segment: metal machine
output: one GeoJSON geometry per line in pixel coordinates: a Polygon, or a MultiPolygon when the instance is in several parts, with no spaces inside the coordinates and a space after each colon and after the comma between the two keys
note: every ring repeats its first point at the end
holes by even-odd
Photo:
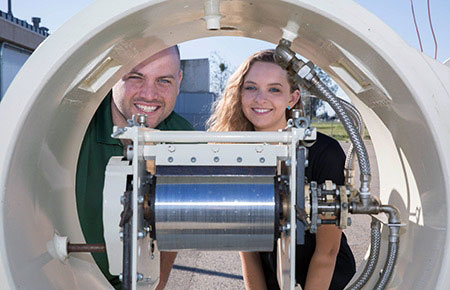
{"type": "MultiPolygon", "coordinates": [[[[303,82],[332,103],[333,99],[302,63],[294,58],[289,49],[298,52],[325,70],[348,94],[364,119],[374,145],[380,173],[380,204],[371,197],[363,148],[358,140],[357,122],[345,104],[340,104],[349,117],[343,119],[352,138],[363,176],[358,196],[350,185],[352,178],[350,165],[346,190],[311,183],[299,197],[302,181],[284,178],[275,172],[273,180],[264,170],[243,174],[257,177],[261,189],[260,206],[274,208],[273,219],[271,210],[262,211],[260,224],[250,220],[243,231],[237,231],[238,222],[230,220],[229,229],[236,232],[232,242],[224,240],[222,245],[255,243],[252,248],[261,249],[267,246],[269,238],[290,237],[291,247],[297,238],[295,230],[303,225],[312,229],[319,223],[316,214],[332,212],[342,227],[346,222],[346,213],[365,213],[388,212],[391,219],[379,237],[376,222],[373,227],[375,245],[371,250],[389,259],[377,263],[370,253],[365,269],[358,270],[368,289],[385,285],[392,289],[445,289],[450,283],[448,272],[450,265],[449,199],[450,137],[448,126],[450,122],[450,69],[409,47],[383,23],[353,2],[319,1],[198,1],[151,1],[143,0],[110,2],[105,0],[96,2],[47,39],[30,58],[11,85],[0,106],[3,142],[0,158],[1,213],[0,218],[0,280],[3,287],[11,289],[102,289],[110,287],[89,255],[75,253],[65,260],[65,251],[79,251],[61,237],[70,237],[70,241],[84,241],[75,208],[74,181],[78,154],[85,129],[102,98],[119,78],[147,56],[173,44],[191,39],[220,35],[246,36],[276,43],[284,39],[278,48],[280,64],[297,74],[303,82]],[[284,200],[275,188],[279,178],[288,184],[290,198],[284,200]],[[261,233],[254,241],[241,233],[253,231],[261,233]],[[399,217],[383,203],[399,208],[399,217]],[[407,226],[397,231],[400,218],[407,226]],[[397,260],[393,272],[389,267],[396,256],[397,260]],[[301,196],[306,196],[304,213],[302,207],[301,196]],[[382,276],[365,274],[379,272],[382,268],[382,276]],[[403,241],[397,245],[397,233],[403,241]],[[50,239],[54,247],[46,247],[50,239]],[[275,213],[281,207],[281,217],[275,213]],[[51,256],[62,257],[60,262],[51,256]]],[[[156,178],[146,178],[143,165],[130,167],[126,160],[117,160],[109,166],[124,169],[110,175],[133,175],[133,188],[123,197],[124,205],[135,208],[128,230],[123,231],[122,241],[131,241],[131,270],[114,261],[116,272],[127,272],[132,287],[155,283],[157,269],[142,270],[141,262],[157,266],[158,253],[150,239],[156,239],[156,246],[175,249],[183,245],[170,243],[179,230],[175,219],[165,219],[168,210],[178,210],[181,216],[183,204],[176,205],[177,195],[166,201],[159,194],[175,187],[192,188],[193,181],[179,175],[177,186],[166,177],[175,173],[169,164],[164,174],[158,177],[159,159],[169,162],[169,144],[175,147],[174,154],[190,146],[180,143],[181,135],[174,140],[150,139],[155,145],[141,144],[149,130],[136,125],[120,135],[134,140],[134,164],[155,157],[156,178]],[[154,196],[154,214],[146,207],[154,196]],[[137,258],[142,254],[148,254],[145,259],[137,258]],[[149,217],[154,216],[154,228],[149,217]]],[[[255,144],[271,151],[263,160],[300,173],[298,148],[291,140],[302,141],[302,135],[308,128],[297,128],[293,118],[293,127],[285,132],[270,134],[249,144],[250,156],[257,156],[255,144]],[[297,138],[293,132],[301,132],[297,138]]],[[[233,165],[231,177],[225,183],[219,175],[196,179],[203,189],[219,192],[224,184],[239,184],[244,197],[250,194],[247,177],[232,177],[238,167],[233,165]]],[[[181,231],[191,247],[206,247],[221,231],[207,231],[206,226],[193,223],[191,227],[209,238],[202,241],[181,231]]],[[[217,144],[219,151],[210,153],[208,162],[225,162],[228,154],[214,155],[229,146],[217,144]]],[[[291,289],[293,281],[289,266],[285,264],[283,289],[291,289]]],[[[114,219],[119,222],[124,207],[116,199],[114,219]]],[[[218,140],[207,136],[199,143],[239,142],[218,140]]],[[[193,155],[184,161],[188,164],[206,162],[193,155]]],[[[119,228],[107,244],[121,242],[119,228]]],[[[244,221],[245,211],[237,211],[238,221],[244,221]]],[[[127,180],[117,178],[126,189],[127,180]]],[[[247,211],[257,210],[250,202],[247,211]]],[[[201,198],[196,209],[205,205],[201,198]]],[[[212,210],[208,214],[221,218],[212,210]]],[[[229,162],[237,162],[237,155],[229,162]]]]}
{"type": "MultiPolygon", "coordinates": [[[[333,106],[350,135],[352,143],[347,160],[347,184],[340,187],[328,180],[323,184],[305,180],[305,169],[308,165],[308,141],[316,140],[316,130],[309,126],[309,120],[301,117],[299,111],[295,111],[283,132],[169,132],[145,128],[146,115],[139,115],[129,122],[130,127],[118,128],[112,135],[118,138],[133,140],[127,151],[126,161],[120,156],[111,158],[106,171],[103,212],[105,239],[111,273],[121,277],[124,289],[135,289],[141,287],[157,286],[159,274],[159,251],[176,251],[186,249],[204,250],[271,251],[278,242],[278,278],[281,289],[294,289],[296,284],[295,277],[296,245],[304,243],[305,229],[315,233],[321,224],[333,224],[344,230],[350,223],[349,214],[377,214],[385,211],[389,216],[389,251],[385,266],[375,288],[384,290],[393,271],[398,252],[400,219],[398,210],[392,206],[381,205],[380,201],[370,195],[370,166],[365,147],[360,136],[363,124],[355,107],[333,95],[314,73],[312,63],[305,63],[297,58],[291,49],[289,40],[282,39],[276,50],[275,59],[295,77],[299,85],[308,85],[333,106]],[[361,186],[359,190],[355,189],[351,176],[356,153],[361,169],[361,186]],[[120,199],[123,209],[119,205],[120,199]]],[[[379,225],[372,230],[373,243],[369,263],[361,275],[348,289],[361,289],[373,274],[379,254],[379,225]]]]}

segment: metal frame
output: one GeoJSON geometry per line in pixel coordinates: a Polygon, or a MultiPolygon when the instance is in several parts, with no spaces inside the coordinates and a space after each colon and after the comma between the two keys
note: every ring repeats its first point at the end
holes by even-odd
{"type": "MultiPolygon", "coordinates": [[[[139,237],[138,232],[143,230],[141,222],[143,218],[142,206],[138,203],[139,197],[144,195],[141,191],[142,183],[145,178],[145,160],[154,160],[157,166],[252,166],[276,166],[282,160],[287,164],[291,182],[289,184],[290,192],[289,213],[279,241],[279,249],[278,258],[281,259],[278,270],[281,289],[286,290],[295,288],[296,213],[295,207],[297,202],[296,186],[297,144],[302,140],[315,140],[317,130],[309,128],[290,128],[286,131],[274,132],[221,132],[159,131],[139,126],[132,127],[116,128],[113,136],[122,139],[131,139],[133,143],[133,181],[140,186],[133,186],[133,214],[132,225],[132,240],[133,244],[132,263],[132,290],[136,289],[142,277],[151,277],[159,274],[159,262],[158,269],[144,274],[143,270],[151,268],[150,259],[139,259],[137,252],[146,244],[139,237]],[[234,144],[217,144],[229,142],[234,144]],[[206,144],[191,144],[193,143],[208,143],[206,144]],[[144,268],[146,263],[149,268],[144,268]]],[[[156,283],[151,285],[156,287],[156,283]]],[[[146,282],[155,282],[151,280],[146,282]]]]}

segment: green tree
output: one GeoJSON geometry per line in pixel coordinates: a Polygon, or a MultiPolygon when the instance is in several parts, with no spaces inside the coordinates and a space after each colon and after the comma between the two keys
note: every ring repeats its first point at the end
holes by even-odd
{"type": "Polygon", "coordinates": [[[229,76],[234,72],[235,68],[217,52],[215,51],[211,53],[209,58],[210,64],[210,88],[211,92],[215,93],[216,96],[220,96],[225,89],[229,76]]]}

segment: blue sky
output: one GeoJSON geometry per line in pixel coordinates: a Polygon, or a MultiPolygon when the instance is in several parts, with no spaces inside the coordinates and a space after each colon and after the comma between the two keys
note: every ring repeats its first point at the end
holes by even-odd
{"type": "MultiPolygon", "coordinates": [[[[26,20],[31,24],[31,17],[37,16],[42,18],[41,25],[49,28],[51,33],[78,12],[94,1],[92,0],[60,1],[56,0],[39,0],[30,5],[30,0],[11,0],[14,16],[26,20]]],[[[396,31],[409,45],[419,49],[419,46],[411,14],[410,0],[354,0],[359,4],[372,12],[396,31]]],[[[273,46],[264,42],[240,38],[243,49],[235,50],[236,42],[231,48],[229,40],[222,39],[208,40],[202,40],[181,46],[183,58],[193,58],[208,57],[212,51],[216,51],[232,64],[238,64],[253,52],[273,46]]],[[[448,31],[450,30],[450,18],[447,14],[450,10],[450,0],[430,0],[433,24],[438,43],[438,60],[444,61],[450,57],[450,39],[448,31]]],[[[425,53],[430,56],[434,56],[434,44],[429,26],[426,0],[414,0],[415,11],[425,53]]],[[[0,10],[7,12],[7,0],[0,0],[0,10]]]]}

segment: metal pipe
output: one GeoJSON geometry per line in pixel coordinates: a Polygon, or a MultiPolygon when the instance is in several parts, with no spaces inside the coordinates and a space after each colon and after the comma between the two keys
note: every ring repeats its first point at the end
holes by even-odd
{"type": "Polygon", "coordinates": [[[376,219],[372,217],[371,228],[371,244],[370,253],[364,269],[360,275],[354,283],[349,287],[345,290],[357,290],[362,289],[372,275],[374,271],[377,264],[379,255],[381,240],[381,235],[380,231],[381,223],[376,219]]]}
{"type": "Polygon", "coordinates": [[[67,251],[68,253],[83,252],[93,252],[97,253],[106,252],[106,248],[105,244],[74,244],[68,243],[67,247],[67,251]]]}
{"type": "Polygon", "coordinates": [[[398,256],[399,242],[400,217],[398,209],[396,207],[389,205],[380,205],[380,212],[388,213],[389,219],[388,217],[389,225],[388,223],[389,231],[389,241],[387,257],[382,273],[376,284],[374,289],[381,290],[385,288],[392,274],[398,256]]]}
{"type": "Polygon", "coordinates": [[[13,17],[12,8],[12,1],[10,0],[8,0],[8,16],[9,14],[12,18],[13,17]]]}
{"type": "MultiPolygon", "coordinates": [[[[287,131],[279,132],[210,132],[188,131],[158,131],[147,129],[143,134],[145,142],[163,142],[178,143],[201,142],[236,143],[291,143],[294,133],[287,131]]],[[[300,133],[303,131],[297,131],[296,135],[300,140],[304,138],[304,134],[300,133]]]]}

